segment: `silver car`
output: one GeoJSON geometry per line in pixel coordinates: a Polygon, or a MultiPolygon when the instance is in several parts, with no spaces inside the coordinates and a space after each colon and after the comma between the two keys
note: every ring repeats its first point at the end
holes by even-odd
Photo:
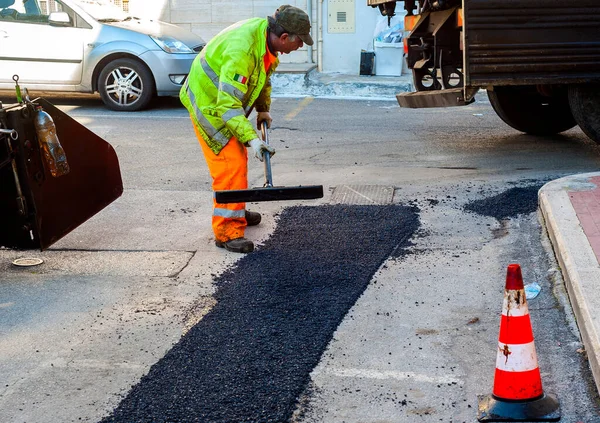
{"type": "Polygon", "coordinates": [[[206,44],[200,37],[177,26],[157,21],[146,21],[130,16],[114,5],[105,0],[0,0],[0,89],[14,89],[13,75],[18,75],[19,84],[32,91],[53,91],[89,93],[98,92],[107,108],[120,111],[134,111],[146,108],[155,95],[162,96],[177,95],[189,71],[192,61],[206,44]]]}

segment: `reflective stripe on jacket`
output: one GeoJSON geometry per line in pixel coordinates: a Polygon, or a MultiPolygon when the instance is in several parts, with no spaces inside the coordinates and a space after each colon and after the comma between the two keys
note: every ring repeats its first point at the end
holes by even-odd
{"type": "Polygon", "coordinates": [[[255,129],[246,116],[251,112],[254,105],[257,111],[269,111],[271,90],[270,76],[280,61],[275,61],[267,73],[264,67],[263,59],[266,52],[268,20],[261,18],[252,18],[230,26],[215,36],[205,47],[193,62],[189,75],[180,92],[180,99],[190,114],[194,123],[213,152],[218,154],[232,137],[245,144],[258,136],[255,129]]]}

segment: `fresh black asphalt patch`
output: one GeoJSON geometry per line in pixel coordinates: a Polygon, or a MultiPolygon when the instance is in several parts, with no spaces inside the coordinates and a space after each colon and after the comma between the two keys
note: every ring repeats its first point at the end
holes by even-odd
{"type": "Polygon", "coordinates": [[[401,256],[419,225],[417,209],[401,205],[367,206],[329,205],[314,207],[290,207],[281,212],[274,234],[253,253],[242,257],[233,268],[216,279],[217,290],[215,307],[175,345],[131,390],[114,411],[101,422],[215,422],[288,422],[295,410],[298,397],[308,385],[311,371],[317,364],[341,321],[366,288],[375,273],[387,258],[401,256]]]}
{"type": "Polygon", "coordinates": [[[543,183],[536,184],[523,187],[515,187],[493,196],[478,200],[473,201],[467,204],[464,209],[481,215],[493,217],[500,221],[504,219],[515,217],[521,214],[528,214],[536,211],[538,207],[538,192],[543,185],[543,183]]]}

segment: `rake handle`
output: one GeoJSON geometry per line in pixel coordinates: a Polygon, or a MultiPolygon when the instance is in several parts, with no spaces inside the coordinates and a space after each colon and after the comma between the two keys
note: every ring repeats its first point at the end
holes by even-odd
{"type": "MultiPolygon", "coordinates": [[[[265,182],[264,187],[273,187],[272,174],[270,159],[271,154],[267,151],[263,153],[263,158],[265,173],[265,182]]],[[[265,144],[269,145],[267,125],[266,121],[261,121],[261,133],[263,140],[265,144]]]]}

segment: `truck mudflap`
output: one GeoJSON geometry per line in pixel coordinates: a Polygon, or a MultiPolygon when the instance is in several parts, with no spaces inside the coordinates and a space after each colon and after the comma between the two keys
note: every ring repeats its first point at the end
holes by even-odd
{"type": "Polygon", "coordinates": [[[39,249],[43,251],[103,209],[123,194],[123,188],[119,164],[116,153],[111,145],[44,99],[38,98],[30,102],[0,108],[0,217],[0,246],[21,249],[39,249]],[[42,154],[34,124],[35,105],[40,105],[53,118],[57,135],[66,155],[70,171],[65,175],[53,177],[42,154]]]}

